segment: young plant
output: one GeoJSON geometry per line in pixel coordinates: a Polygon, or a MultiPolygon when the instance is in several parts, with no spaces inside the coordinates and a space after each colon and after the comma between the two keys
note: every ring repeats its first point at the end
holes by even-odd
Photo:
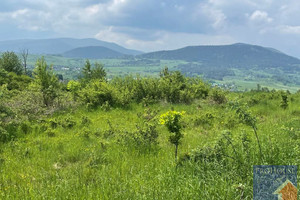
{"type": "Polygon", "coordinates": [[[257,132],[256,117],[251,115],[251,113],[245,108],[244,108],[237,103],[233,104],[232,105],[232,109],[234,109],[239,118],[240,121],[244,124],[251,127],[253,130],[256,138],[260,153],[260,158],[262,159],[263,156],[260,142],[258,136],[257,132]]]}
{"type": "Polygon", "coordinates": [[[184,112],[170,111],[168,111],[160,116],[160,124],[165,125],[170,133],[172,133],[172,134],[169,138],[170,143],[175,145],[175,160],[177,160],[178,148],[180,141],[183,136],[183,135],[181,132],[182,127],[181,120],[181,119],[184,114],[184,112]]]}
{"type": "Polygon", "coordinates": [[[282,100],[280,105],[283,109],[287,109],[288,107],[288,97],[286,93],[282,93],[281,96],[282,100]]]}

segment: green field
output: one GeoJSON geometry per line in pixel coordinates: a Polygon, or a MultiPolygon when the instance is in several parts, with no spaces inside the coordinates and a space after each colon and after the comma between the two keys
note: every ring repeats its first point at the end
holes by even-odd
{"type": "Polygon", "coordinates": [[[150,199],[253,199],[253,165],[299,165],[300,151],[300,93],[290,93],[286,91],[269,91],[262,88],[246,92],[230,92],[210,85],[197,78],[186,77],[179,72],[173,72],[163,69],[160,76],[152,77],[131,76],[115,77],[108,81],[102,73],[102,77],[96,76],[99,71],[94,71],[85,67],[82,73],[82,79],[67,83],[60,82],[42,59],[37,66],[35,79],[2,71],[3,77],[13,77],[9,79],[1,79],[0,98],[0,199],[150,199]]]}
{"type": "Polygon", "coordinates": [[[260,161],[257,143],[251,128],[239,122],[234,113],[226,103],[221,105],[212,103],[210,99],[198,101],[190,105],[158,103],[148,107],[132,103],[128,108],[113,108],[107,112],[102,109],[87,112],[84,108],[72,112],[54,115],[31,125],[32,130],[17,140],[1,145],[0,161],[0,193],[1,199],[252,199],[252,165],[261,164],[288,165],[299,165],[300,151],[298,143],[300,131],[299,118],[300,98],[299,94],[291,96],[294,100],[286,111],[279,107],[280,102],[278,98],[268,93],[255,94],[251,93],[239,94],[230,93],[227,97],[229,101],[239,98],[241,102],[247,102],[254,98],[260,99],[258,103],[250,108],[253,115],[257,117],[258,134],[261,141],[264,160],[260,161]],[[174,160],[174,146],[168,142],[168,132],[166,128],[158,123],[158,118],[154,117],[152,123],[156,126],[159,135],[158,144],[149,149],[135,143],[130,139],[137,129],[136,125],[145,126],[145,122],[138,113],[149,115],[149,111],[157,112],[156,116],[172,109],[186,112],[183,119],[185,125],[183,130],[184,136],[182,143],[179,147],[179,155],[199,155],[193,159],[184,161],[179,165],[174,160]],[[54,126],[46,128],[50,123],[66,121],[66,119],[74,125],[68,127],[54,126]],[[218,148],[222,148],[229,157],[216,154],[218,148]],[[82,123],[85,118],[91,120],[89,125],[82,123]],[[239,185],[244,186],[240,190],[239,185]],[[207,118],[208,114],[213,117],[207,118]]]}

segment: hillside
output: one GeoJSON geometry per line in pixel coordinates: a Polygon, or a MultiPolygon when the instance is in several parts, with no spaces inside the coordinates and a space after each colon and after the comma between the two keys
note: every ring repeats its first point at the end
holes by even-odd
{"type": "Polygon", "coordinates": [[[183,48],[175,50],[165,51],[160,51],[149,53],[143,54],[137,57],[152,59],[177,60],[182,60],[190,62],[199,62],[204,65],[213,66],[224,67],[245,68],[258,67],[262,68],[275,67],[287,67],[292,68],[300,66],[300,60],[296,58],[289,56],[274,49],[254,45],[244,44],[238,43],[238,44],[215,46],[190,46],[183,48]]]}
{"type": "Polygon", "coordinates": [[[0,51],[13,51],[18,52],[22,49],[29,49],[30,54],[60,54],[78,47],[98,46],[102,46],[121,53],[131,55],[136,55],[142,53],[142,52],[125,48],[117,44],[89,38],[85,39],[62,38],[56,38],[54,39],[32,39],[16,40],[4,41],[0,41],[0,51]]]}
{"type": "MultiPolygon", "coordinates": [[[[90,80],[93,74],[83,75],[84,80],[58,84],[52,73],[45,78],[36,75],[34,79],[24,76],[15,77],[6,80],[0,88],[0,196],[0,200],[23,199],[99,199],[103,200],[120,199],[171,199],[189,200],[194,199],[253,199],[253,184],[258,182],[253,176],[253,165],[298,165],[300,156],[300,126],[299,121],[300,93],[293,94],[283,91],[269,91],[263,88],[247,92],[230,92],[211,87],[200,79],[190,79],[177,72],[165,71],[156,78],[135,76],[117,77],[112,80],[98,79],[90,80]],[[48,90],[33,90],[33,85],[37,88],[44,87],[48,90]],[[49,80],[54,80],[48,85],[44,86],[49,80]]],[[[282,183],[277,182],[271,187],[278,188],[282,183]]],[[[13,73],[1,72],[11,77],[13,73]]]]}
{"type": "Polygon", "coordinates": [[[88,47],[81,47],[73,49],[62,54],[64,57],[75,58],[81,58],[96,59],[115,58],[119,58],[125,55],[123,54],[105,47],[99,46],[90,46],[88,47]]]}

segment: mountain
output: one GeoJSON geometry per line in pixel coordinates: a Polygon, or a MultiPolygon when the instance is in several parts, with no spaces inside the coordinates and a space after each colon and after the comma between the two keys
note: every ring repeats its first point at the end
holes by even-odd
{"type": "Polygon", "coordinates": [[[57,38],[53,39],[28,39],[18,40],[0,41],[0,51],[13,51],[18,52],[22,49],[28,49],[31,54],[61,54],[65,52],[76,48],[83,47],[96,46],[100,46],[105,47],[123,54],[132,55],[137,55],[142,53],[142,52],[125,48],[121,46],[114,43],[107,42],[95,39],[90,38],[84,39],[62,38],[57,38]]]}
{"type": "Polygon", "coordinates": [[[99,46],[91,46],[87,47],[81,47],[73,49],[62,54],[64,57],[75,58],[83,58],[94,59],[113,58],[118,58],[123,56],[125,55],[121,53],[110,49],[105,47],[99,46]]]}
{"type": "Polygon", "coordinates": [[[238,43],[230,45],[210,46],[190,46],[183,48],[175,50],[164,51],[160,51],[143,54],[138,56],[140,58],[154,59],[175,60],[182,60],[190,62],[198,62],[205,66],[225,67],[242,68],[262,67],[266,68],[271,67],[280,67],[287,66],[291,67],[300,65],[300,60],[294,57],[289,56],[277,50],[260,46],[238,43]]]}

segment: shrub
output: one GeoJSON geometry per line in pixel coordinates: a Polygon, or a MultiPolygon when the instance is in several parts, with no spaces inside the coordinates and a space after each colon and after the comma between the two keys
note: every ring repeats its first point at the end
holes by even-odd
{"type": "Polygon", "coordinates": [[[71,117],[69,116],[65,118],[60,122],[62,127],[65,128],[71,128],[75,126],[76,125],[76,121],[71,117]]]}
{"type": "Polygon", "coordinates": [[[68,82],[67,86],[67,90],[71,92],[73,96],[74,100],[76,100],[79,96],[79,91],[81,87],[81,84],[77,81],[72,80],[68,82]]]}
{"type": "Polygon", "coordinates": [[[114,103],[113,94],[113,88],[110,87],[106,82],[98,81],[91,81],[86,87],[81,90],[80,94],[80,98],[83,103],[90,107],[94,108],[98,106],[102,105],[106,102],[107,102],[111,105],[115,104],[114,103]]]}
{"type": "Polygon", "coordinates": [[[280,108],[287,109],[288,107],[288,97],[286,93],[282,93],[281,96],[282,100],[280,106],[282,107],[280,108]]]}
{"type": "Polygon", "coordinates": [[[37,60],[35,69],[34,70],[34,75],[36,82],[38,85],[43,95],[43,100],[45,105],[48,106],[52,104],[54,100],[58,95],[59,83],[57,76],[54,74],[52,65],[49,67],[44,59],[44,57],[41,57],[43,58],[37,60]]]}
{"type": "Polygon", "coordinates": [[[0,126],[0,142],[5,142],[9,140],[10,139],[10,135],[9,134],[5,129],[0,126]]]}
{"type": "Polygon", "coordinates": [[[86,116],[82,116],[81,121],[81,125],[83,126],[87,126],[91,124],[91,120],[86,116]]]}
{"type": "Polygon", "coordinates": [[[222,90],[216,88],[212,89],[211,94],[211,96],[212,100],[218,104],[222,104],[227,102],[227,100],[225,94],[222,90]]]}
{"type": "Polygon", "coordinates": [[[194,125],[196,126],[200,126],[200,125],[204,127],[205,128],[212,128],[214,121],[215,117],[212,113],[206,112],[208,113],[204,113],[194,119],[194,125]]]}
{"type": "Polygon", "coordinates": [[[181,120],[182,117],[184,113],[185,112],[169,111],[160,116],[160,124],[165,125],[170,133],[173,135],[169,136],[169,140],[171,144],[175,145],[175,158],[177,161],[178,148],[180,141],[183,136],[183,135],[181,132],[182,127],[181,120]]]}
{"type": "Polygon", "coordinates": [[[30,133],[32,130],[31,124],[28,122],[22,122],[19,126],[19,131],[20,129],[21,133],[26,134],[30,133]]]}

